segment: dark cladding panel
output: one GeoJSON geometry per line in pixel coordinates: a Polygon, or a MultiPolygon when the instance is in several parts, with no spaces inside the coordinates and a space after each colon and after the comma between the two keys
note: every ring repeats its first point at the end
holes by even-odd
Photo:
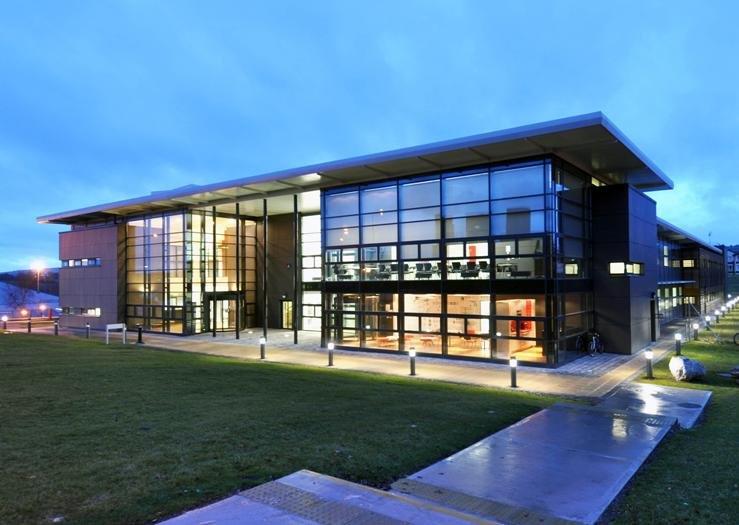
{"type": "MultiPolygon", "coordinates": [[[[293,300],[293,270],[295,245],[292,214],[268,216],[268,238],[267,283],[268,301],[267,327],[272,328],[280,328],[281,314],[281,303],[282,299],[293,300]]],[[[262,224],[257,225],[257,267],[259,276],[258,281],[258,312],[263,312],[261,275],[263,271],[262,254],[262,224]]],[[[294,308],[293,314],[297,313],[294,308]]],[[[263,323],[260,318],[259,323],[263,323]]]]}
{"type": "Polygon", "coordinates": [[[609,351],[627,354],[638,351],[650,343],[652,318],[650,305],[657,281],[656,253],[655,242],[657,237],[656,224],[656,206],[654,201],[637,190],[626,185],[593,188],[593,277],[595,318],[596,326],[601,333],[609,351]],[[644,275],[616,276],[609,274],[610,262],[635,262],[644,264],[644,275]]]}

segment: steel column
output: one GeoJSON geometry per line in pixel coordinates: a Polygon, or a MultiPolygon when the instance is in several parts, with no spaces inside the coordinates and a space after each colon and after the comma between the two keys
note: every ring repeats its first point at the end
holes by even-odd
{"type": "Polygon", "coordinates": [[[268,300],[267,285],[268,281],[267,276],[268,250],[267,246],[268,240],[268,210],[267,199],[263,199],[263,265],[262,280],[263,302],[263,335],[266,339],[268,331],[267,327],[268,321],[268,300]]]}
{"type": "Polygon", "coordinates": [[[211,310],[212,326],[212,337],[216,337],[217,314],[216,311],[217,302],[216,295],[216,281],[217,259],[217,255],[216,248],[217,250],[216,237],[216,208],[214,205],[212,208],[212,286],[212,306],[211,310]]]}
{"type": "Polygon", "coordinates": [[[241,253],[241,239],[240,216],[240,205],[238,201],[235,203],[236,223],[236,259],[235,263],[236,275],[236,292],[237,290],[235,310],[236,308],[235,338],[240,340],[240,330],[241,308],[240,306],[242,294],[241,289],[241,267],[240,263],[241,253]]]}
{"type": "Polygon", "coordinates": [[[294,344],[298,344],[298,288],[300,284],[299,277],[299,263],[300,233],[299,221],[300,221],[298,206],[298,194],[293,194],[293,236],[294,240],[293,253],[293,291],[292,316],[293,340],[294,344]]]}

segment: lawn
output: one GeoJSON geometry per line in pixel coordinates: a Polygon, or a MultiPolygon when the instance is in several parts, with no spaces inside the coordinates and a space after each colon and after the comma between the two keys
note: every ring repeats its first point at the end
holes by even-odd
{"type": "Polygon", "coordinates": [[[554,402],[554,398],[405,378],[232,360],[218,357],[134,348],[60,337],[0,334],[0,523],[46,523],[61,515],[66,523],[143,523],[164,518],[303,468],[379,487],[421,468],[554,402]]]}
{"type": "MultiPolygon", "coordinates": [[[[708,368],[707,378],[699,383],[686,384],[674,382],[667,367],[669,358],[655,366],[655,380],[644,382],[689,388],[711,389],[714,393],[703,422],[693,430],[681,430],[667,439],[656,452],[653,458],[635,478],[614,512],[619,523],[710,524],[736,524],[738,519],[739,483],[736,464],[739,457],[739,387],[732,380],[718,375],[739,365],[739,347],[724,338],[718,343],[706,336],[711,333],[702,329],[699,341],[684,345],[682,354],[700,361],[708,368]]],[[[727,332],[739,332],[739,307],[720,322],[727,332]]]]}

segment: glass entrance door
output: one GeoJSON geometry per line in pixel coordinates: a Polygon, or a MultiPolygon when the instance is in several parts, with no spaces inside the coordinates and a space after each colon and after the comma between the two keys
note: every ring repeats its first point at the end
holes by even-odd
{"type": "Polygon", "coordinates": [[[236,326],[236,301],[238,300],[234,294],[228,293],[217,293],[208,297],[204,303],[203,316],[205,321],[204,328],[206,332],[214,331],[226,331],[235,330],[236,326]]]}
{"type": "Polygon", "coordinates": [[[281,300],[281,329],[293,329],[293,304],[292,300],[281,300]]]}
{"type": "Polygon", "coordinates": [[[236,322],[236,307],[235,300],[221,299],[217,299],[215,302],[215,308],[211,313],[211,326],[215,326],[217,331],[227,331],[235,328],[236,322]]]}

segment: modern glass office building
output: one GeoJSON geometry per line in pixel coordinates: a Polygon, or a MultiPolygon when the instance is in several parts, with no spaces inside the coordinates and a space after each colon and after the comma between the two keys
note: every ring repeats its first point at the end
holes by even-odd
{"type": "Polygon", "coordinates": [[[400,353],[413,349],[420,354],[461,359],[502,360],[515,356],[525,363],[557,366],[575,357],[575,338],[592,327],[599,328],[610,350],[627,354],[641,349],[657,336],[662,323],[704,311],[721,298],[723,281],[711,270],[716,249],[657,219],[654,202],[643,192],[672,188],[672,183],[601,114],[597,113],[520,128],[204,186],[189,186],[140,198],[42,217],[39,221],[70,224],[71,230],[60,235],[61,261],[94,260],[95,265],[61,265],[61,304],[68,309],[61,322],[70,326],[119,322],[171,334],[225,333],[276,328],[293,330],[296,343],[302,330],[319,332],[322,341],[357,350],[400,353]]]}

